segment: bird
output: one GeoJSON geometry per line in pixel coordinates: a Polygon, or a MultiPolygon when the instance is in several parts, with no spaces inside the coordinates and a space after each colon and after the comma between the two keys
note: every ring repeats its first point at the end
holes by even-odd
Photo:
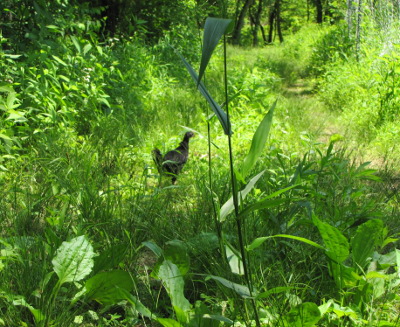
{"type": "Polygon", "coordinates": [[[172,184],[176,184],[177,176],[180,172],[188,159],[189,151],[189,140],[195,135],[192,131],[186,132],[182,141],[177,148],[168,152],[163,156],[161,152],[157,147],[152,152],[153,159],[160,174],[164,174],[172,176],[172,184]]]}

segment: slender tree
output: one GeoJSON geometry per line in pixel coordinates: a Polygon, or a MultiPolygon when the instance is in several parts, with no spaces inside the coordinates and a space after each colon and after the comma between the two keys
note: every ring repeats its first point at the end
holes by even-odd
{"type": "Polygon", "coordinates": [[[252,12],[250,9],[250,14],[251,22],[253,26],[253,46],[258,46],[258,29],[260,29],[263,35],[263,37],[265,37],[263,29],[261,22],[261,18],[265,0],[258,0],[258,4],[256,9],[252,12]]]}
{"type": "MultiPolygon", "coordinates": [[[[243,5],[240,10],[237,17],[232,35],[232,43],[236,45],[240,45],[241,43],[241,35],[242,29],[244,25],[245,19],[249,9],[253,4],[255,0],[244,0],[243,5]]],[[[238,4],[239,6],[239,1],[238,4]]]]}
{"type": "Polygon", "coordinates": [[[281,0],[275,0],[270,11],[269,18],[269,30],[267,43],[272,43],[273,41],[274,31],[276,31],[278,35],[280,42],[283,42],[283,36],[281,26],[281,0]]]}

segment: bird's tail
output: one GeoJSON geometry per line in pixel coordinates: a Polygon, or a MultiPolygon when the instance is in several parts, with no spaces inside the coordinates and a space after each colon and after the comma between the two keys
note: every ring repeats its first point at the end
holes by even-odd
{"type": "Polygon", "coordinates": [[[152,152],[153,160],[156,165],[157,169],[160,175],[162,172],[162,167],[163,159],[161,151],[157,148],[155,148],[152,152]]]}

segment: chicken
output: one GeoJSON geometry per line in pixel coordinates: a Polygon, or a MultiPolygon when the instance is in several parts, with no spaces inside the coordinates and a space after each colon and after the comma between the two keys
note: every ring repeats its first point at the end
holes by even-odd
{"type": "Polygon", "coordinates": [[[175,184],[178,175],[187,161],[189,153],[189,142],[190,138],[194,137],[194,132],[186,132],[184,137],[182,141],[179,146],[175,149],[168,152],[163,156],[160,150],[156,148],[152,151],[153,159],[155,163],[160,174],[166,174],[172,177],[172,184],[175,184]]]}

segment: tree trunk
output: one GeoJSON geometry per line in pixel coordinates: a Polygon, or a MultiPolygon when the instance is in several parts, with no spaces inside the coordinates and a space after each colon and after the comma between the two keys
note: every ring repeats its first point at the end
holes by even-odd
{"type": "Polygon", "coordinates": [[[361,38],[361,30],[362,12],[362,0],[358,0],[357,18],[356,35],[356,54],[357,62],[359,59],[360,46],[361,38]]]}
{"type": "Polygon", "coordinates": [[[264,45],[268,43],[268,41],[265,31],[264,27],[261,25],[260,24],[260,28],[264,44],[264,45]]]}
{"type": "Polygon", "coordinates": [[[349,39],[351,38],[353,27],[352,25],[353,21],[353,1],[351,0],[347,0],[347,9],[346,18],[348,30],[348,35],[349,39]]]}
{"type": "Polygon", "coordinates": [[[323,22],[323,9],[322,0],[314,0],[316,8],[316,22],[320,24],[323,22]]]}
{"type": "Polygon", "coordinates": [[[258,46],[258,29],[260,28],[262,32],[261,20],[261,16],[263,8],[263,4],[264,0],[259,0],[256,12],[253,14],[255,15],[251,15],[251,19],[254,26],[253,31],[253,46],[258,46]]]}
{"type": "Polygon", "coordinates": [[[281,14],[280,16],[281,10],[281,0],[276,0],[275,4],[276,6],[276,17],[277,31],[280,43],[281,43],[284,41],[282,32],[281,27],[281,14]]]}
{"type": "Polygon", "coordinates": [[[268,38],[267,43],[272,43],[273,41],[273,35],[275,19],[275,8],[272,8],[269,17],[269,27],[268,38]]]}
{"type": "Polygon", "coordinates": [[[250,7],[254,2],[254,0],[245,0],[242,9],[241,9],[236,21],[232,36],[232,43],[236,45],[240,45],[241,33],[242,29],[244,25],[244,21],[247,13],[250,7]]]}

